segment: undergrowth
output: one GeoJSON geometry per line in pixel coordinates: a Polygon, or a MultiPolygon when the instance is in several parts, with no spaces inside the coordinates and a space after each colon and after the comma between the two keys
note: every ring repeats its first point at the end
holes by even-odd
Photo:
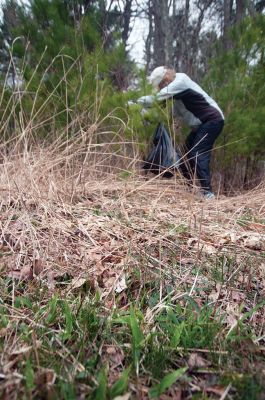
{"type": "MultiPolygon", "coordinates": [[[[94,101],[84,113],[77,114],[66,130],[56,130],[56,109],[52,117],[54,89],[35,110],[39,94],[19,90],[21,97],[11,95],[2,116],[0,159],[0,397],[4,399],[72,399],[121,400],[154,398],[167,399],[226,399],[247,400],[264,399],[264,355],[265,233],[264,187],[234,198],[218,198],[212,203],[202,203],[195,193],[189,193],[177,171],[172,180],[164,180],[159,176],[144,176],[138,171],[142,157],[139,144],[134,134],[143,122],[136,109],[137,121],[126,109],[118,107],[102,119],[99,106],[103,95],[96,91],[94,101]],[[29,116],[21,101],[26,96],[34,97],[29,116]],[[49,142],[42,139],[49,136],[49,142]]],[[[9,97],[9,87],[4,87],[4,95],[9,97]]],[[[59,84],[66,85],[63,78],[59,84]]]]}
{"type": "MultiPolygon", "coordinates": [[[[164,393],[168,393],[169,398],[193,398],[208,399],[215,398],[229,388],[230,398],[237,399],[258,399],[262,392],[263,366],[262,350],[254,342],[255,332],[248,323],[251,313],[228,334],[223,315],[211,304],[198,305],[196,297],[184,295],[175,300],[172,291],[162,293],[163,301],[156,297],[156,292],[147,287],[139,298],[124,305],[123,293],[114,295],[114,306],[110,309],[108,299],[102,300],[100,292],[93,289],[86,283],[73,290],[68,275],[57,280],[52,295],[47,280],[34,279],[29,283],[1,277],[0,320],[1,378],[0,389],[2,398],[27,399],[31,398],[68,399],[84,398],[91,399],[113,399],[121,395],[131,394],[132,398],[159,398],[164,393]]],[[[134,285],[132,275],[130,286],[134,285]]]]}

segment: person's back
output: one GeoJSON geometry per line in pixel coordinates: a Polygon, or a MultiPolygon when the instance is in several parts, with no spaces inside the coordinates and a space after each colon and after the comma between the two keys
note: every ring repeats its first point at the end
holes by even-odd
{"type": "MultiPolygon", "coordinates": [[[[174,81],[160,91],[157,95],[158,100],[162,99],[167,94],[168,91],[172,92],[174,100],[180,100],[183,104],[186,109],[190,112],[202,123],[211,120],[220,120],[224,119],[223,113],[215,101],[196,83],[189,78],[186,74],[182,73],[177,73],[174,81]]],[[[185,121],[189,124],[190,126],[189,121],[185,121]]]]}

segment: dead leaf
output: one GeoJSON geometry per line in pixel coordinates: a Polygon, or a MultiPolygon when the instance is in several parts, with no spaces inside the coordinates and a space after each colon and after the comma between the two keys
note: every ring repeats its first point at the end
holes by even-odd
{"type": "Polygon", "coordinates": [[[197,244],[198,240],[195,238],[189,238],[187,242],[187,246],[189,247],[193,247],[197,244]]]}
{"type": "Polygon", "coordinates": [[[119,294],[120,293],[124,291],[126,288],[127,290],[126,277],[124,273],[121,277],[120,276],[117,282],[116,281],[115,292],[119,294]]]}
{"type": "Polygon", "coordinates": [[[122,364],[122,363],[124,359],[124,354],[122,350],[118,347],[112,346],[108,346],[106,349],[106,354],[109,362],[110,361],[112,364],[112,368],[114,368],[122,364]]]}
{"type": "Polygon", "coordinates": [[[209,295],[209,299],[213,301],[214,302],[218,300],[220,296],[222,288],[222,286],[219,282],[218,284],[217,282],[215,290],[210,293],[209,295]]]}
{"type": "Polygon", "coordinates": [[[90,249],[87,253],[87,255],[90,261],[97,262],[101,260],[102,256],[102,249],[99,245],[98,247],[96,247],[92,249],[90,249]]]}
{"type": "Polygon", "coordinates": [[[56,375],[54,371],[50,369],[46,369],[39,371],[36,376],[36,383],[38,386],[41,385],[53,385],[55,381],[56,377],[56,375]]]}
{"type": "Polygon", "coordinates": [[[183,265],[193,265],[195,262],[196,261],[192,258],[181,258],[180,260],[180,264],[183,265]]]}
{"type": "Polygon", "coordinates": [[[42,260],[40,259],[34,259],[33,262],[33,274],[37,276],[40,275],[44,268],[44,265],[42,260]]]}
{"type": "Polygon", "coordinates": [[[0,337],[2,337],[6,336],[6,335],[8,332],[8,328],[1,328],[0,331],[0,337]]]}
{"type": "Polygon", "coordinates": [[[105,279],[103,279],[103,281],[101,285],[99,285],[103,288],[106,288],[110,290],[112,290],[114,288],[116,280],[116,276],[111,276],[105,279]]]}
{"type": "Polygon", "coordinates": [[[262,276],[265,277],[265,263],[262,263],[259,268],[260,271],[262,276]]]}
{"type": "Polygon", "coordinates": [[[237,234],[235,232],[231,232],[230,235],[231,243],[235,244],[237,242],[238,238],[237,234]]]}
{"type": "Polygon", "coordinates": [[[71,283],[70,289],[72,290],[77,289],[83,286],[84,284],[87,280],[88,279],[84,278],[76,277],[76,279],[75,277],[71,283]]]}
{"type": "Polygon", "coordinates": [[[251,233],[243,236],[244,242],[244,246],[251,249],[256,250],[261,250],[265,249],[265,236],[258,233],[251,233]]]}
{"type": "Polygon", "coordinates": [[[221,238],[219,240],[219,245],[222,245],[227,244],[231,242],[231,236],[230,232],[224,232],[221,236],[221,238]]]}
{"type": "Polygon", "coordinates": [[[206,392],[215,394],[219,396],[222,396],[226,389],[226,387],[223,387],[219,385],[215,385],[210,387],[205,388],[206,392]]]}
{"type": "Polygon", "coordinates": [[[209,362],[201,357],[202,356],[197,353],[191,353],[188,360],[188,365],[190,369],[199,368],[205,367],[209,365],[209,362]]]}
{"type": "Polygon", "coordinates": [[[49,271],[47,275],[47,285],[49,289],[49,290],[53,291],[55,288],[55,275],[53,271],[49,271]]]}
{"type": "Polygon", "coordinates": [[[258,232],[265,232],[265,224],[258,223],[254,222],[250,222],[249,224],[248,222],[247,228],[251,229],[249,230],[254,230],[258,232]]]}
{"type": "Polygon", "coordinates": [[[217,253],[218,249],[216,249],[213,245],[209,244],[203,244],[202,249],[203,252],[209,255],[213,255],[217,253]]]}
{"type": "Polygon", "coordinates": [[[11,270],[8,274],[8,276],[15,279],[24,280],[29,280],[33,279],[33,268],[30,266],[24,266],[20,269],[11,270]]]}
{"type": "Polygon", "coordinates": [[[242,303],[246,298],[246,297],[245,293],[241,292],[238,290],[231,290],[231,299],[236,302],[238,303],[242,303]]]}
{"type": "Polygon", "coordinates": [[[171,399],[177,400],[181,400],[182,398],[182,391],[180,390],[175,391],[177,390],[175,390],[172,394],[172,390],[170,390],[170,395],[165,395],[167,394],[160,395],[159,400],[173,400],[171,399]]]}
{"type": "Polygon", "coordinates": [[[130,393],[128,393],[124,394],[125,395],[115,397],[114,400],[129,400],[131,395],[130,393]]]}
{"type": "Polygon", "coordinates": [[[238,304],[234,303],[229,303],[226,308],[226,321],[229,326],[230,326],[230,330],[231,330],[236,326],[241,315],[240,313],[238,304]]]}

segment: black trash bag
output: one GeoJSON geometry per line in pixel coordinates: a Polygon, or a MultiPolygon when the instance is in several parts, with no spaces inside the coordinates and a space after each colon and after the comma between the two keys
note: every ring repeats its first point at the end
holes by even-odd
{"type": "Polygon", "coordinates": [[[165,127],[162,123],[159,123],[156,129],[153,139],[153,146],[149,154],[146,158],[142,168],[155,174],[162,174],[163,177],[170,178],[174,175],[174,169],[177,168],[180,158],[179,154],[176,151],[173,146],[171,138],[165,127]]]}

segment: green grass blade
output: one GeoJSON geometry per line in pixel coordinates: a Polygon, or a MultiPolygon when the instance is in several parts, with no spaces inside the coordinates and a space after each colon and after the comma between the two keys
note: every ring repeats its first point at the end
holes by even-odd
{"type": "Polygon", "coordinates": [[[25,374],[26,386],[28,390],[32,390],[33,389],[35,385],[34,384],[34,371],[31,364],[30,359],[27,359],[25,369],[25,374]]]}
{"type": "Polygon", "coordinates": [[[186,366],[185,368],[181,368],[168,374],[162,379],[160,383],[152,387],[149,391],[149,395],[150,399],[159,397],[162,394],[173,385],[176,381],[178,379],[187,371],[187,370],[186,366]]]}
{"type": "Polygon", "coordinates": [[[104,368],[99,372],[98,377],[98,386],[94,393],[93,400],[106,400],[107,398],[107,378],[106,369],[104,368]]]}
{"type": "Polygon", "coordinates": [[[55,321],[57,313],[56,311],[57,311],[58,296],[56,295],[50,300],[49,305],[49,312],[46,319],[46,323],[49,325],[53,323],[55,321]]]}
{"type": "Polygon", "coordinates": [[[144,337],[140,327],[134,311],[133,307],[131,307],[130,312],[130,324],[132,335],[132,345],[133,361],[136,372],[137,376],[139,372],[139,364],[141,351],[142,343],[144,337]]]}
{"type": "Polygon", "coordinates": [[[174,333],[171,339],[170,346],[174,348],[176,348],[180,343],[181,337],[185,324],[183,321],[181,324],[177,325],[174,333]]]}
{"type": "Polygon", "coordinates": [[[114,383],[110,390],[110,398],[113,399],[118,396],[120,396],[124,394],[128,387],[128,380],[130,372],[131,369],[129,368],[122,373],[120,378],[114,383]]]}
{"type": "Polygon", "coordinates": [[[73,330],[73,316],[70,308],[67,302],[63,300],[62,305],[62,310],[64,314],[65,318],[65,330],[62,336],[63,340],[70,338],[73,330]]]}

